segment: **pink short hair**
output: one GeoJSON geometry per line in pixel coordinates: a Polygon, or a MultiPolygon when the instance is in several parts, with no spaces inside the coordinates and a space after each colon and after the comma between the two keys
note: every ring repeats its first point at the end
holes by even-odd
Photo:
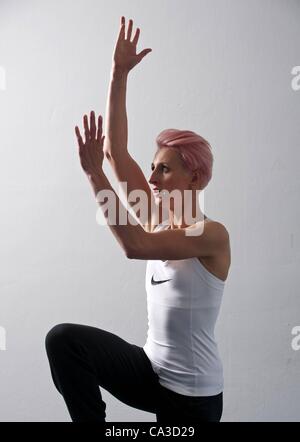
{"type": "Polygon", "coordinates": [[[200,190],[203,190],[207,185],[211,179],[212,175],[213,161],[214,161],[210,144],[204,138],[192,131],[186,130],[166,129],[159,133],[156,139],[156,143],[159,149],[167,147],[175,149],[179,154],[185,166],[191,171],[199,171],[200,175],[200,190]]]}

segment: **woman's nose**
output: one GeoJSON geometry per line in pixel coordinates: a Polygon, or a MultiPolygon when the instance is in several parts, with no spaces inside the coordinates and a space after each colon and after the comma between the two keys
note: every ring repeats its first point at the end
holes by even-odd
{"type": "Polygon", "coordinates": [[[155,172],[153,172],[150,176],[149,180],[148,180],[150,184],[155,184],[157,182],[155,178],[155,172]]]}

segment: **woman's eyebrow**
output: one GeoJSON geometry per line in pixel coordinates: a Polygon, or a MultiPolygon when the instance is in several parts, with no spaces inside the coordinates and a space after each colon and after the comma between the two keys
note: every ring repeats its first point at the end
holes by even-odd
{"type": "MultiPolygon", "coordinates": [[[[160,163],[157,164],[159,165],[168,165],[168,163],[162,162],[160,163]]],[[[151,167],[154,166],[154,163],[151,163],[151,167]]]]}

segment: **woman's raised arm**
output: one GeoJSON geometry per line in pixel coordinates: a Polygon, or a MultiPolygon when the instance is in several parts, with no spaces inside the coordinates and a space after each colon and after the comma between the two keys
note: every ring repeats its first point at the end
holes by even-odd
{"type": "Polygon", "coordinates": [[[151,50],[150,48],[144,50],[137,54],[136,49],[140,31],[137,27],[133,40],[131,41],[133,23],[130,19],[126,35],[125,30],[125,17],[121,17],[120,28],[112,59],[112,64],[108,96],[106,108],[105,131],[104,153],[107,157],[111,157],[117,160],[118,155],[127,150],[128,133],[126,107],[126,90],[128,74],[133,67],[137,65],[151,50]]]}

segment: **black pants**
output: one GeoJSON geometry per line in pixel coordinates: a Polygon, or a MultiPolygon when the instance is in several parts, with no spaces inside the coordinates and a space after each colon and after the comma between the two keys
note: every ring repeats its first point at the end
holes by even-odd
{"type": "Polygon", "coordinates": [[[55,326],[48,332],[45,342],[52,378],[57,389],[63,397],[73,422],[105,422],[106,412],[106,404],[102,398],[100,386],[124,403],[132,407],[151,413],[155,413],[157,422],[171,423],[202,422],[206,421],[217,422],[221,419],[223,404],[223,393],[213,396],[187,396],[179,394],[160,385],[158,376],[153,370],[150,362],[143,348],[127,342],[113,333],[97,328],[85,325],[63,323],[55,326]]]}

